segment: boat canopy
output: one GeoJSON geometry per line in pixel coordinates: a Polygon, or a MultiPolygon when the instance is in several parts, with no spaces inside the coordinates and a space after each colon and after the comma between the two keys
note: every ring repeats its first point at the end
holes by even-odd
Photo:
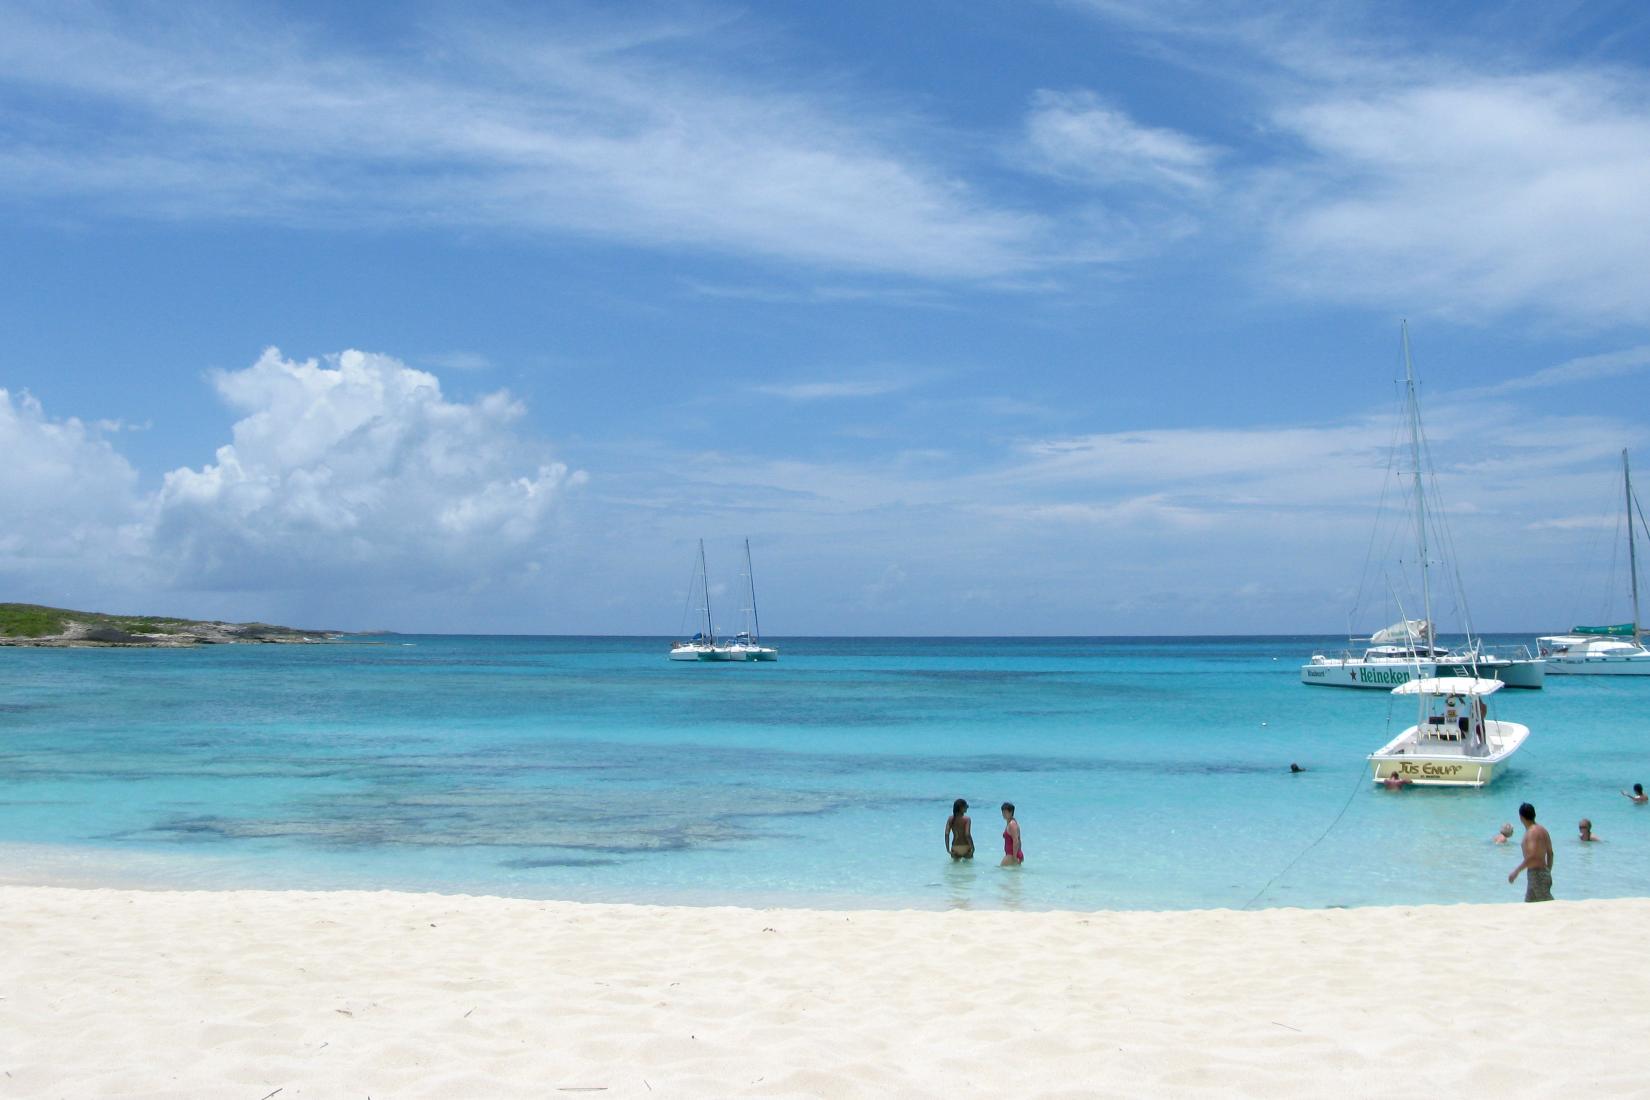
{"type": "Polygon", "coordinates": [[[1401,620],[1374,633],[1369,640],[1373,644],[1411,643],[1428,640],[1432,634],[1430,621],[1422,620],[1401,620]]]}
{"type": "Polygon", "coordinates": [[[1632,637],[1635,632],[1633,623],[1628,623],[1604,626],[1576,626],[1572,632],[1577,635],[1623,637],[1632,637]]]}
{"type": "Polygon", "coordinates": [[[1409,681],[1393,689],[1393,694],[1438,696],[1459,695],[1484,696],[1500,690],[1506,685],[1498,679],[1457,676],[1417,679],[1409,681]]]}

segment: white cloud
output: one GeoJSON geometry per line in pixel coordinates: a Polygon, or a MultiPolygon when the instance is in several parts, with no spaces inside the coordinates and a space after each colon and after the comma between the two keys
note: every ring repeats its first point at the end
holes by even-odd
{"type": "Polygon", "coordinates": [[[43,592],[52,600],[65,590],[84,593],[97,589],[99,582],[141,566],[137,473],[103,436],[119,427],[102,423],[91,426],[76,418],[52,419],[38,400],[26,393],[15,395],[0,389],[0,503],[0,576],[12,580],[12,591],[43,592]]]}
{"type": "Polygon", "coordinates": [[[1036,93],[1026,124],[1026,145],[1029,165],[1061,177],[1088,183],[1111,185],[1125,184],[1194,192],[1208,191],[1214,185],[1213,168],[1219,152],[1213,147],[1177,130],[1143,126],[1090,91],[1060,92],[1043,89],[1036,93]]]}
{"type": "Polygon", "coordinates": [[[523,408],[503,391],[466,403],[446,400],[435,377],[383,356],[347,350],[327,365],[286,360],[272,348],[248,369],[213,374],[214,385],[228,405],[243,415],[211,465],[171,471],[152,505],[156,551],[177,565],[178,583],[199,588],[321,585],[347,579],[360,584],[396,584],[421,578],[441,584],[524,566],[541,547],[545,531],[563,492],[585,478],[544,456],[541,447],[515,430],[523,408]]]}
{"type": "Polygon", "coordinates": [[[1070,0],[1128,36],[1137,50],[1207,83],[1202,96],[1246,124],[1253,139],[1220,188],[1232,201],[1219,220],[1229,228],[1256,227],[1265,280],[1303,298],[1353,302],[1398,315],[1433,313],[1479,323],[1510,316],[1589,327],[1646,323],[1650,311],[1650,203],[1650,78],[1619,13],[1604,12],[1589,26],[1563,5],[1519,5],[1515,18],[1464,20],[1427,6],[1302,5],[1286,0],[1235,6],[1210,0],[1070,0]]]}
{"type": "Polygon", "coordinates": [[[1650,203],[1650,98],[1641,87],[1593,76],[1552,73],[1530,77],[1469,78],[1364,95],[1335,95],[1278,112],[1278,123],[1305,144],[1311,159],[1278,203],[1272,225],[1279,271],[1287,281],[1312,293],[1387,304],[1416,302],[1437,310],[1484,317],[1519,310],[1604,322],[1650,321],[1650,203]]]}
{"type": "Polygon", "coordinates": [[[423,357],[424,361],[437,368],[450,371],[485,371],[493,368],[493,363],[483,354],[471,351],[458,350],[427,355],[423,357]]]}
{"type": "Polygon", "coordinates": [[[396,221],[582,234],[658,247],[688,246],[834,269],[947,280],[1013,277],[1045,263],[1057,240],[1048,218],[982,198],[923,149],[934,142],[878,107],[745,77],[714,75],[681,64],[670,36],[615,45],[560,29],[432,30],[432,56],[410,65],[406,56],[352,54],[329,42],[226,19],[129,19],[107,11],[96,17],[11,15],[0,43],[0,87],[20,88],[28,99],[92,105],[121,125],[93,130],[39,113],[0,154],[0,177],[11,190],[49,198],[93,195],[124,209],[168,217],[224,216],[331,222],[396,221]]]}
{"type": "Polygon", "coordinates": [[[860,398],[886,395],[907,388],[908,382],[892,379],[870,380],[849,381],[851,380],[804,383],[765,385],[755,387],[755,392],[799,402],[823,400],[860,398]]]}
{"type": "Polygon", "coordinates": [[[1575,358],[1521,377],[1514,378],[1485,389],[1485,393],[1500,393],[1584,383],[1602,379],[1619,377],[1650,369],[1650,344],[1642,346],[1575,358]]]}

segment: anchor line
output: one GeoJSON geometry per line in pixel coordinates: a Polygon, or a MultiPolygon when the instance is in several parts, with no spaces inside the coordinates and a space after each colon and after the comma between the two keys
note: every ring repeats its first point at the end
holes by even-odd
{"type": "Polygon", "coordinates": [[[1360,788],[1366,781],[1363,768],[1359,768],[1357,780],[1340,810],[1321,834],[1303,849],[1281,870],[1272,876],[1260,890],[1241,907],[1241,911],[1250,909],[1279,880],[1285,875],[1308,853],[1326,838],[1340,822],[1351,805],[1360,788]]]}

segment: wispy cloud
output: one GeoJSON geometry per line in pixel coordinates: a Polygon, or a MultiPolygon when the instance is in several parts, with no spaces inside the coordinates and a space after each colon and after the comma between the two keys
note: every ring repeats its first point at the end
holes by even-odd
{"type": "Polygon", "coordinates": [[[1576,66],[1539,53],[1551,30],[1574,12],[1540,5],[1521,6],[1517,34],[1493,39],[1495,21],[1441,21],[1418,9],[1276,2],[1242,6],[1198,1],[1074,0],[1074,5],[1128,31],[1141,49],[1225,87],[1264,143],[1217,180],[1231,204],[1218,211],[1228,225],[1256,225],[1263,278],[1295,295],[1482,321],[1514,314],[1590,327],[1650,321],[1650,210],[1650,74],[1641,63],[1576,66]]]}
{"type": "Polygon", "coordinates": [[[486,356],[475,351],[455,350],[425,355],[422,359],[431,366],[442,370],[466,372],[491,370],[494,363],[486,356]]]}
{"type": "Polygon", "coordinates": [[[799,402],[862,398],[882,396],[909,388],[909,380],[885,379],[845,380],[762,385],[754,388],[755,392],[799,402]]]}
{"type": "Polygon", "coordinates": [[[707,298],[785,304],[829,304],[852,303],[883,304],[903,309],[913,307],[955,308],[947,296],[932,286],[890,286],[833,284],[793,287],[775,285],[771,282],[760,284],[718,284],[686,279],[683,284],[691,293],[707,298]]]}
{"type": "Polygon", "coordinates": [[[1568,385],[1624,376],[1650,369],[1650,345],[1642,345],[1618,351],[1575,358],[1521,377],[1513,378],[1480,391],[1487,394],[1503,393],[1568,385]]]}
{"type": "Polygon", "coordinates": [[[1036,94],[1026,122],[1026,163],[1056,176],[1090,184],[1144,186],[1196,192],[1206,191],[1214,185],[1213,168],[1219,150],[1191,136],[1171,129],[1141,125],[1123,111],[1088,90],[1062,92],[1043,89],[1036,94]]]}
{"type": "Polygon", "coordinates": [[[810,96],[791,87],[704,70],[681,61],[680,26],[623,44],[561,28],[436,29],[400,54],[364,54],[284,28],[224,18],[138,16],[92,7],[46,16],[13,9],[0,42],[0,90],[11,89],[15,104],[53,103],[56,113],[12,111],[0,171],[6,190],[49,202],[76,195],[140,214],[484,226],[590,236],[661,248],[687,247],[834,269],[953,281],[1016,277],[1070,252],[1050,219],[993,201],[923,152],[933,138],[845,96],[810,96]],[[88,127],[75,121],[77,104],[119,120],[119,126],[88,127]]]}
{"type": "Polygon", "coordinates": [[[1311,156],[1275,197],[1271,224],[1277,276],[1304,292],[1365,302],[1422,302],[1434,310],[1475,318],[1521,310],[1605,323],[1650,321],[1650,203],[1650,85],[1571,72],[1533,76],[1448,78],[1424,86],[1352,96],[1331,95],[1313,104],[1280,109],[1275,120],[1300,140],[1311,156]]]}

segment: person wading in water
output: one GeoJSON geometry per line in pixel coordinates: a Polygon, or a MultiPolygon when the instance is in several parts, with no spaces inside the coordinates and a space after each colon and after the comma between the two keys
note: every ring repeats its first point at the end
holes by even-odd
{"type": "Polygon", "coordinates": [[[945,823],[944,834],[944,842],[948,852],[954,860],[972,859],[975,851],[971,833],[971,821],[967,815],[968,803],[963,799],[958,798],[954,803],[952,814],[945,823]]]}

